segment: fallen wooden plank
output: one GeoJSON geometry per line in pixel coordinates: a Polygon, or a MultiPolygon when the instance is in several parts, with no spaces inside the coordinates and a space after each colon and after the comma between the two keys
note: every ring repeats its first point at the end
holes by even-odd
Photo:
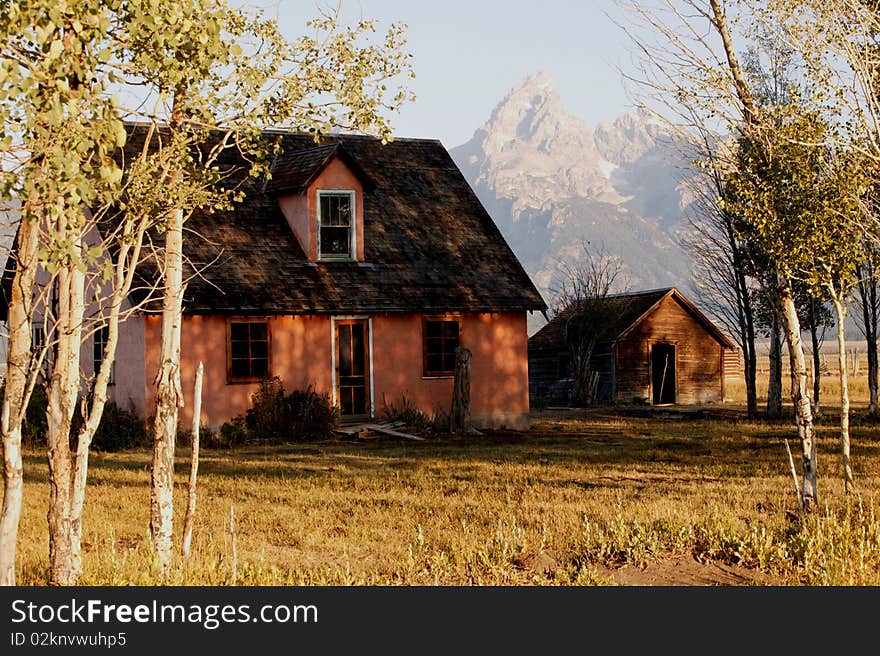
{"type": "Polygon", "coordinates": [[[365,429],[370,430],[386,435],[417,441],[425,441],[425,438],[393,430],[377,424],[370,424],[364,426],[365,429]]]}
{"type": "Polygon", "coordinates": [[[334,428],[334,432],[342,435],[351,436],[356,435],[363,430],[363,425],[350,425],[348,426],[340,426],[335,429],[334,428]]]}

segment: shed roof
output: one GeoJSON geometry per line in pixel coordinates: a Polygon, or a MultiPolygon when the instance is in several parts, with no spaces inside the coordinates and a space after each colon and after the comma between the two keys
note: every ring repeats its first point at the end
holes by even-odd
{"type": "MultiPolygon", "coordinates": [[[[700,324],[725,348],[736,348],[735,344],[688,299],[675,286],[659,289],[612,295],[605,298],[617,308],[618,317],[609,332],[612,337],[607,341],[614,343],[633,330],[643,320],[656,309],[664,299],[671,297],[700,324]]],[[[529,339],[529,349],[534,351],[543,350],[559,350],[564,348],[562,329],[566,313],[562,311],[529,339]]]]}

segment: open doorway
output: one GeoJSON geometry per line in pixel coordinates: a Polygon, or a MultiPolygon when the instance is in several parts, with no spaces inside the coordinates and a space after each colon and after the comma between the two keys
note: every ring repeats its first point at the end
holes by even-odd
{"type": "Polygon", "coordinates": [[[370,384],[369,325],[367,320],[340,320],[335,322],[336,360],[336,376],[337,396],[343,417],[359,417],[371,415],[370,400],[370,384]]]}
{"type": "Polygon", "coordinates": [[[654,405],[675,404],[676,394],[675,383],[676,379],[675,368],[676,359],[675,346],[671,344],[660,343],[652,345],[651,354],[652,400],[654,405]]]}

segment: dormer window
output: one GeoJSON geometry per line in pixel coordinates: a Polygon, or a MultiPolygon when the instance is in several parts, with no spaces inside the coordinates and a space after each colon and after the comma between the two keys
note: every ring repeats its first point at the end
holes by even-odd
{"type": "Polygon", "coordinates": [[[355,240],[355,191],[318,191],[318,260],[353,260],[356,251],[355,240]]]}
{"type": "Polygon", "coordinates": [[[265,191],[276,197],[280,208],[309,262],[365,262],[365,196],[374,185],[358,164],[338,142],[327,145],[287,153],[277,158],[272,167],[271,178],[266,182],[265,191]]]}

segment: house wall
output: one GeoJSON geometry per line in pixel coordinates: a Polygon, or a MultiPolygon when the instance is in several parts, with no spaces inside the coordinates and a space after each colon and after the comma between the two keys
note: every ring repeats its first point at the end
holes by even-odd
{"type": "MultiPolygon", "coordinates": [[[[462,316],[461,345],[472,351],[471,386],[471,410],[474,424],[481,427],[526,429],[528,425],[529,402],[528,389],[528,363],[526,317],[524,313],[470,314],[462,316]]],[[[448,413],[451,407],[453,388],[453,378],[423,378],[422,345],[422,315],[387,315],[374,317],[373,326],[375,396],[377,411],[381,412],[383,401],[399,404],[404,396],[428,414],[440,410],[448,413]]]]}
{"type": "Polygon", "coordinates": [[[289,224],[310,261],[316,261],[318,257],[318,191],[342,190],[355,192],[355,248],[357,261],[365,261],[364,236],[363,188],[361,183],[348,166],[337,158],[330,161],[304,194],[290,194],[279,197],[279,205],[289,224]]]}
{"type": "Polygon", "coordinates": [[[314,261],[317,257],[316,242],[317,226],[310,226],[307,195],[303,194],[288,194],[278,198],[279,206],[298,242],[310,261],[314,261]]]}
{"type": "MultiPolygon", "coordinates": [[[[526,318],[524,312],[504,314],[469,314],[462,317],[462,345],[472,350],[471,400],[472,414],[475,425],[485,427],[527,428],[529,407],[526,318]]],[[[422,410],[430,414],[437,409],[450,412],[453,384],[453,378],[423,378],[422,373],[422,315],[377,315],[372,317],[373,373],[375,415],[381,416],[383,402],[399,404],[404,396],[422,410]]],[[[182,328],[182,382],[186,403],[181,414],[182,426],[191,425],[191,397],[197,363],[201,360],[205,366],[201,424],[215,427],[248,409],[251,395],[258,389],[258,383],[226,383],[226,316],[186,316],[182,328]]],[[[284,316],[269,318],[272,375],[279,375],[288,391],[312,384],[318,392],[332,392],[333,377],[332,324],[330,317],[284,316]]],[[[159,316],[145,318],[146,372],[157,369],[161,323],[159,316]]],[[[152,376],[147,376],[147,415],[155,412],[152,376]]]]}
{"type": "MultiPolygon", "coordinates": [[[[244,413],[249,406],[251,395],[259,389],[259,383],[227,383],[226,316],[209,316],[186,316],[181,327],[181,382],[186,403],[180,414],[181,425],[189,427],[192,422],[192,393],[196,370],[200,360],[204,365],[201,423],[215,428],[235,415],[244,413]]],[[[331,348],[329,322],[328,318],[283,316],[269,318],[272,374],[279,376],[289,390],[313,384],[319,391],[329,391],[331,386],[330,358],[331,348]]],[[[157,372],[161,333],[161,316],[148,316],[146,320],[146,338],[145,359],[147,372],[157,372]]],[[[148,414],[155,413],[155,387],[151,376],[147,381],[148,414]]]]}
{"type": "MultiPolygon", "coordinates": [[[[122,408],[144,416],[147,409],[145,378],[155,374],[155,369],[148,372],[144,369],[145,343],[143,315],[132,312],[132,305],[127,298],[122,303],[115,362],[114,382],[107,387],[107,400],[115,402],[122,408]]],[[[94,365],[94,326],[97,319],[105,309],[92,299],[100,298],[105,304],[112,294],[112,285],[108,282],[102,282],[87,277],[84,297],[87,301],[84,311],[84,320],[80,350],[80,393],[85,394],[91,388],[95,374],[94,365]]],[[[51,282],[51,277],[42,267],[37,270],[36,285],[45,294],[45,287],[51,282]]],[[[86,235],[85,242],[91,246],[100,245],[102,240],[97,230],[93,226],[86,235]]],[[[41,325],[45,314],[45,307],[39,301],[34,308],[34,325],[41,325]]],[[[50,352],[46,358],[52,358],[50,352]]]]}
{"type": "Polygon", "coordinates": [[[615,348],[616,360],[616,398],[618,402],[630,403],[637,399],[651,399],[651,367],[650,363],[651,345],[658,342],[676,344],[676,402],[680,404],[722,402],[722,348],[718,341],[672,297],[666,297],[651,314],[644,319],[627,335],[618,341],[615,348]]]}
{"type": "MultiPolygon", "coordinates": [[[[156,369],[145,370],[145,334],[144,329],[146,320],[143,315],[137,314],[130,316],[119,324],[119,333],[114,370],[114,382],[108,386],[108,400],[113,401],[123,409],[145,416],[147,411],[146,381],[156,374],[156,369]]],[[[83,340],[81,351],[81,371],[84,378],[94,377],[94,336],[90,335],[83,340]]],[[[129,309],[129,302],[125,301],[123,311],[129,309]]]]}

